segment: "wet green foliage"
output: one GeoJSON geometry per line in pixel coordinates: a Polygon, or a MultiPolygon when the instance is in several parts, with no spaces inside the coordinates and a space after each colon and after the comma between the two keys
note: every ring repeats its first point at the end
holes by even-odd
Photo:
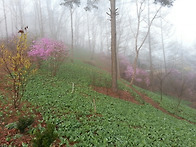
{"type": "Polygon", "coordinates": [[[25,116],[27,117],[20,117],[17,123],[16,128],[21,132],[19,133],[24,133],[26,128],[32,124],[34,122],[34,118],[32,117],[33,116],[29,117],[25,116]]]}
{"type": "Polygon", "coordinates": [[[196,113],[195,109],[192,108],[187,105],[190,105],[189,102],[185,101],[182,101],[182,103],[177,109],[178,101],[180,101],[176,98],[164,95],[163,94],[163,99],[161,102],[160,95],[158,93],[154,93],[140,88],[138,87],[136,87],[137,89],[143,93],[144,93],[151,98],[157,102],[161,104],[159,105],[164,108],[168,111],[176,115],[186,119],[188,120],[196,123],[196,113]]]}
{"type": "MultiPolygon", "coordinates": [[[[121,147],[134,146],[159,146],[194,147],[196,143],[196,126],[185,121],[179,120],[160,111],[148,104],[140,105],[114,98],[95,92],[90,86],[92,83],[92,74],[96,80],[101,76],[102,79],[110,80],[108,73],[101,72],[94,67],[82,64],[83,63],[68,63],[63,66],[56,77],[52,77],[43,70],[37,75],[32,78],[27,86],[27,90],[24,97],[38,107],[37,111],[41,112],[44,120],[56,125],[58,134],[61,144],[70,145],[70,143],[76,146],[117,146],[121,147]],[[93,99],[95,99],[96,107],[96,114],[93,110],[93,99]],[[73,82],[74,84],[74,91],[73,88],[73,82]]],[[[124,89],[131,92],[131,90],[123,86],[123,84],[119,84],[120,89],[124,89]]],[[[103,80],[100,80],[100,84],[97,80],[95,84],[102,86],[104,86],[103,80]]],[[[187,109],[181,110],[185,113],[187,109]]]]}
{"type": "Polygon", "coordinates": [[[35,138],[33,141],[33,147],[48,147],[56,140],[58,136],[57,133],[53,132],[55,131],[55,125],[52,124],[48,124],[46,128],[42,133],[41,130],[38,129],[37,131],[36,129],[35,138]]]}

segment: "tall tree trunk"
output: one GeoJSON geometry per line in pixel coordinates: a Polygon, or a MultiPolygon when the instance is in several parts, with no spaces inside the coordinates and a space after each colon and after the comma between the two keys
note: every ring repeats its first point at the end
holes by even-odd
{"type": "Polygon", "coordinates": [[[23,11],[22,2],[20,0],[18,4],[19,5],[19,9],[20,21],[20,27],[23,28],[24,26],[24,18],[23,11]]]}
{"type": "Polygon", "coordinates": [[[52,13],[54,13],[51,7],[52,4],[50,3],[52,3],[51,0],[46,0],[46,6],[48,15],[48,19],[49,23],[48,21],[49,26],[48,24],[49,27],[50,35],[54,38],[56,39],[56,37],[54,33],[55,31],[55,27],[56,29],[54,19],[54,14],[52,13]]]}
{"type": "Polygon", "coordinates": [[[91,55],[90,59],[93,60],[93,53],[91,43],[90,30],[89,22],[89,18],[88,11],[86,17],[87,15],[87,27],[88,41],[88,46],[91,53],[91,54],[90,57],[91,55]]]}
{"type": "Polygon", "coordinates": [[[111,10],[111,52],[112,68],[112,88],[113,92],[116,92],[117,90],[117,59],[116,44],[116,1],[114,0],[110,0],[111,10]]]}
{"type": "Polygon", "coordinates": [[[11,27],[12,32],[11,30],[12,34],[14,34],[15,30],[14,32],[14,19],[12,14],[10,17],[11,27]]]}
{"type": "Polygon", "coordinates": [[[43,20],[42,9],[42,5],[40,0],[38,1],[39,5],[39,10],[40,16],[39,14],[40,18],[40,25],[41,37],[44,37],[44,31],[43,20]]]}
{"type": "MultiPolygon", "coordinates": [[[[132,86],[134,82],[136,76],[137,64],[138,59],[139,55],[139,51],[136,51],[136,54],[133,65],[133,74],[131,78],[130,86],[132,86]]],[[[137,48],[137,47],[136,46],[136,48],[137,48]]]]}
{"type": "MultiPolygon", "coordinates": [[[[37,37],[38,34],[39,34],[40,38],[41,37],[44,37],[44,32],[43,19],[42,8],[42,4],[40,0],[34,0],[35,18],[36,21],[34,23],[36,30],[35,28],[36,32],[35,31],[37,37]],[[37,34],[37,30],[38,28],[38,32],[39,32],[41,33],[38,33],[37,34]]],[[[47,11],[48,9],[48,3],[47,5],[47,11]]]]}
{"type": "Polygon", "coordinates": [[[4,0],[2,0],[3,4],[3,9],[5,22],[5,27],[6,31],[5,29],[6,33],[6,39],[8,42],[8,32],[7,19],[5,7],[5,3],[4,0]]]}
{"type": "Polygon", "coordinates": [[[153,90],[153,81],[154,77],[153,74],[154,76],[153,72],[153,68],[152,57],[152,53],[151,40],[151,36],[150,21],[150,5],[149,0],[148,1],[148,23],[149,31],[148,38],[149,52],[150,66],[150,79],[151,83],[150,81],[151,85],[151,90],[153,90]]]}
{"type": "MultiPolygon", "coordinates": [[[[96,40],[97,42],[96,38],[97,39],[96,37],[92,40],[94,41],[91,41],[92,54],[91,55],[91,60],[93,60],[95,55],[96,45],[96,40]]],[[[92,35],[92,36],[97,36],[97,30],[93,30],[92,35]]]]}
{"type": "MultiPolygon", "coordinates": [[[[162,47],[163,53],[164,63],[165,73],[167,73],[166,59],[165,52],[164,39],[163,31],[162,18],[160,18],[161,20],[161,37],[162,47]]],[[[160,11],[160,16],[161,14],[161,9],[160,11]]]]}
{"type": "MultiPolygon", "coordinates": [[[[141,1],[140,4],[141,5],[138,5],[139,1],[138,0],[136,1],[137,13],[137,27],[135,37],[135,49],[136,55],[134,60],[133,69],[134,70],[133,73],[132,78],[130,83],[131,87],[133,83],[136,76],[137,62],[138,62],[139,52],[144,44],[146,40],[150,35],[149,36],[150,32],[150,29],[153,22],[161,8],[161,7],[158,9],[150,21],[150,16],[148,19],[148,28],[146,34],[143,39],[141,43],[142,44],[138,44],[140,31],[140,28],[142,20],[141,19],[142,13],[144,9],[143,4],[144,6],[145,1],[141,1]]],[[[151,56],[151,53],[150,54],[151,56]]],[[[153,75],[152,76],[153,78],[153,75]]]]}
{"type": "Polygon", "coordinates": [[[74,53],[73,48],[74,44],[74,40],[73,27],[73,9],[70,8],[71,24],[71,55],[70,53],[71,57],[71,62],[74,62],[74,53]]]}
{"type": "Polygon", "coordinates": [[[117,78],[120,79],[121,78],[120,71],[120,65],[119,54],[117,50],[117,78]]]}

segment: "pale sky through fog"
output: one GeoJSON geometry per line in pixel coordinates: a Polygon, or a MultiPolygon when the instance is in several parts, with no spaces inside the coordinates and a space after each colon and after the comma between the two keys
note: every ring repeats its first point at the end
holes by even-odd
{"type": "MultiPolygon", "coordinates": [[[[168,19],[167,20],[174,30],[175,33],[174,34],[173,39],[181,43],[186,46],[196,45],[196,0],[175,0],[175,1],[172,7],[165,11],[169,11],[166,19],[168,19]]],[[[119,1],[125,4],[128,3],[126,4],[130,3],[131,0],[117,0],[119,3],[119,1]]]]}
{"type": "Polygon", "coordinates": [[[174,26],[176,33],[176,34],[178,41],[182,41],[182,43],[186,45],[190,45],[196,42],[196,0],[176,0],[172,9],[171,14],[171,22],[174,26]]]}
{"type": "MultiPolygon", "coordinates": [[[[177,41],[182,42],[184,45],[189,46],[196,44],[196,0],[175,0],[174,5],[170,8],[168,10],[169,13],[166,18],[173,27],[171,28],[175,30],[175,34],[173,40],[175,41],[177,38],[177,41]]],[[[135,12],[135,10],[130,9],[130,5],[135,6],[135,3],[133,3],[133,0],[116,0],[117,3],[119,3],[119,6],[123,6],[125,10],[126,6],[130,12],[130,14],[134,16],[135,12]]],[[[34,0],[23,0],[26,2],[25,5],[25,11],[30,13],[32,11],[34,0]]],[[[4,24],[3,20],[3,10],[1,7],[0,18],[0,23],[3,27],[4,24]]],[[[53,2],[57,1],[57,3],[58,8],[60,9],[62,8],[58,3],[59,3],[64,0],[50,0],[53,2]]],[[[104,18],[108,19],[108,17],[105,13],[105,11],[108,11],[108,8],[103,10],[104,11],[103,16],[104,18]]],[[[4,2],[8,2],[7,5],[11,4],[11,2],[17,1],[15,0],[8,0],[4,2]]],[[[109,0],[100,0],[100,2],[106,1],[108,6],[106,7],[109,7],[109,0]]],[[[9,11],[9,9],[7,9],[8,11],[8,15],[10,14],[9,11]]],[[[10,17],[11,16],[8,16],[8,21],[10,17]]],[[[82,0],[85,2],[86,2],[86,0],[82,0]]],[[[45,9],[43,9],[44,14],[45,9]]],[[[153,1],[155,0],[151,0],[153,1]]]]}

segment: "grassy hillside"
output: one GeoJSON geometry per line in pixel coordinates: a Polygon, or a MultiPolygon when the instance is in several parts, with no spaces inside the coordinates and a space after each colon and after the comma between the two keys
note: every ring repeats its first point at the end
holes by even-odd
{"type": "MultiPolygon", "coordinates": [[[[42,71],[31,79],[28,85],[26,94],[24,98],[40,108],[36,109],[42,114],[44,121],[51,122],[57,126],[57,132],[60,138],[61,144],[65,144],[70,145],[70,141],[75,146],[141,146],[175,146],[194,147],[196,144],[196,125],[187,122],[182,120],[179,120],[160,111],[148,104],[140,105],[135,104],[120,99],[114,98],[96,92],[89,86],[93,83],[99,86],[110,86],[109,82],[104,81],[110,81],[110,76],[91,66],[80,63],[68,63],[63,66],[56,77],[52,77],[47,75],[46,71],[42,71]],[[94,111],[93,99],[95,100],[96,108],[96,114],[94,111]]],[[[191,114],[196,114],[196,111],[185,106],[181,106],[181,111],[185,114],[191,112],[191,114]]],[[[188,115],[189,119],[195,121],[195,115],[188,115]]],[[[150,93],[151,98],[158,97],[156,94],[150,93]]],[[[121,89],[131,90],[120,84],[121,89]]],[[[166,102],[170,103],[172,108],[172,100],[166,102]]],[[[170,106],[165,107],[170,109],[170,106]]],[[[163,103],[164,106],[167,103],[163,103]]]]}
{"type": "Polygon", "coordinates": [[[182,101],[180,106],[177,108],[178,103],[179,99],[164,95],[162,102],[160,99],[160,95],[156,93],[151,92],[140,88],[138,87],[136,87],[137,89],[151,98],[155,101],[161,104],[159,105],[164,108],[168,111],[171,112],[171,113],[186,119],[192,122],[196,123],[196,113],[195,109],[192,108],[187,105],[190,105],[188,101],[182,101]]]}

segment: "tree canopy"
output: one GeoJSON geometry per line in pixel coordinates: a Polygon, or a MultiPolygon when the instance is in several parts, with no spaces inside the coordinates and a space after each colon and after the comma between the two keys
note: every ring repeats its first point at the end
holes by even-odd
{"type": "Polygon", "coordinates": [[[74,5],[75,5],[79,7],[81,2],[79,1],[81,0],[63,0],[65,1],[60,4],[61,5],[62,5],[70,7],[72,10],[74,5]]]}
{"type": "Polygon", "coordinates": [[[176,0],[155,0],[154,2],[156,3],[154,4],[159,3],[164,6],[169,6],[167,7],[172,6],[173,6],[173,2],[176,0]]]}

